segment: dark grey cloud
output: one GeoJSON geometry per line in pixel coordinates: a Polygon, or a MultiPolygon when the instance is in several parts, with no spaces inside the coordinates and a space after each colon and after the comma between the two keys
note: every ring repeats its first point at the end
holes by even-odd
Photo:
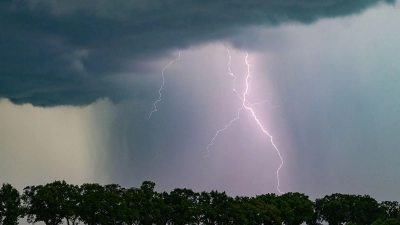
{"type": "Polygon", "coordinates": [[[208,1],[191,1],[175,0],[166,2],[157,0],[145,1],[128,1],[124,0],[112,1],[63,0],[59,1],[41,0],[12,0],[0,2],[0,98],[7,98],[16,103],[30,103],[41,106],[68,105],[85,105],[105,96],[115,101],[146,95],[146,86],[139,84],[128,87],[120,84],[125,82],[120,75],[130,73],[138,77],[147,75],[141,62],[162,56],[173,50],[180,49],[210,41],[229,40],[242,29],[253,26],[273,26],[285,23],[311,23],[323,18],[340,17],[359,13],[368,8],[381,3],[393,4],[396,0],[330,0],[322,1],[318,0],[208,1]],[[136,91],[130,91],[133,87],[136,91]]]}

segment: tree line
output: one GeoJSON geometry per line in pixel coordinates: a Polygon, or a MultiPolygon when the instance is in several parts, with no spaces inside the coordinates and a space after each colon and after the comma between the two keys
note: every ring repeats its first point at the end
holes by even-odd
{"type": "Polygon", "coordinates": [[[155,183],[148,181],[143,182],[140,187],[124,188],[116,184],[101,185],[96,183],[87,183],[80,186],[69,184],[64,181],[55,181],[45,185],[29,186],[23,189],[23,194],[9,184],[3,184],[0,190],[0,225],[18,224],[19,218],[26,218],[28,223],[42,222],[48,225],[58,225],[65,222],[69,225],[85,224],[90,225],[109,225],[113,224],[124,225],[184,225],[188,224],[207,225],[275,225],[279,224],[292,225],[299,225],[305,223],[309,225],[316,225],[326,222],[332,225],[400,225],[400,204],[396,201],[383,201],[379,203],[374,199],[367,195],[333,194],[311,201],[307,195],[300,193],[286,193],[281,195],[269,194],[264,194],[253,197],[240,196],[230,197],[224,192],[215,191],[198,193],[186,188],[177,188],[170,192],[155,192],[155,183]]]}

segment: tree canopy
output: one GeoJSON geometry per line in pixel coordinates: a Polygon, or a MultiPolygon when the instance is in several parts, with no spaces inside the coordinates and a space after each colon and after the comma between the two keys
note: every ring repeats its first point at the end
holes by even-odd
{"type": "Polygon", "coordinates": [[[23,189],[22,195],[11,184],[3,184],[0,190],[0,225],[18,224],[20,218],[26,217],[28,223],[42,222],[48,225],[59,225],[65,222],[69,225],[85,224],[90,225],[108,225],[112,224],[125,225],[184,225],[188,224],[209,225],[229,225],[233,224],[254,225],[297,225],[304,224],[315,225],[325,223],[332,225],[400,225],[400,204],[396,201],[384,201],[380,203],[368,195],[353,195],[336,193],[311,201],[307,195],[295,192],[286,193],[279,196],[274,194],[263,194],[252,197],[242,196],[230,197],[225,192],[213,191],[196,192],[186,188],[177,188],[169,192],[155,192],[155,182],[146,181],[139,187],[124,188],[117,184],[102,185],[95,183],[86,183],[79,186],[66,183],[65,181],[55,181],[44,185],[29,186],[23,189]]]}

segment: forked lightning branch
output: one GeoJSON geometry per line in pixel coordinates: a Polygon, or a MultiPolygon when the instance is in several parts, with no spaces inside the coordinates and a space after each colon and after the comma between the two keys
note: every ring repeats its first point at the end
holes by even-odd
{"type": "MultiPolygon", "coordinates": [[[[207,155],[204,157],[209,157],[211,154],[210,149],[219,135],[226,130],[235,122],[240,118],[242,111],[248,111],[251,116],[254,120],[258,126],[261,132],[269,138],[271,144],[276,151],[279,157],[281,162],[276,172],[277,184],[277,189],[279,193],[284,194],[280,189],[280,180],[279,173],[284,163],[283,159],[279,150],[275,143],[274,143],[272,135],[266,130],[257,117],[255,112],[252,107],[253,104],[249,103],[247,99],[250,91],[250,85],[252,77],[250,71],[250,65],[248,61],[248,56],[249,56],[247,52],[244,60],[247,67],[247,72],[245,81],[244,85],[245,89],[243,93],[241,94],[237,91],[236,86],[237,77],[234,74],[231,69],[231,56],[228,48],[227,51],[229,57],[228,66],[228,73],[233,79],[233,85],[232,90],[241,101],[241,106],[237,112],[237,116],[219,130],[217,130],[207,147],[207,155]]],[[[154,109],[150,112],[149,119],[151,118],[152,114],[157,111],[157,103],[161,101],[162,95],[162,90],[165,83],[164,70],[171,66],[175,61],[180,60],[181,52],[179,52],[179,57],[171,61],[167,66],[163,68],[161,73],[162,79],[162,84],[159,90],[159,97],[154,103],[154,109]]]]}

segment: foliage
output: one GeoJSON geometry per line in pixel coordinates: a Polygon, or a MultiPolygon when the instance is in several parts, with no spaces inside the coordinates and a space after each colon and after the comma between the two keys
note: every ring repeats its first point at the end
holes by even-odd
{"type": "Polygon", "coordinates": [[[23,216],[23,212],[21,207],[21,203],[20,194],[16,189],[9,184],[3,184],[0,190],[0,224],[8,225],[9,224],[18,224],[18,218],[23,216]]]}
{"type": "Polygon", "coordinates": [[[304,194],[300,193],[294,193],[290,192],[284,194],[279,197],[281,199],[288,204],[289,208],[291,212],[286,214],[290,214],[291,216],[290,220],[285,220],[285,224],[288,225],[299,225],[303,223],[312,219],[314,211],[313,210],[313,203],[309,198],[309,197],[304,194]]]}
{"type": "Polygon", "coordinates": [[[391,218],[389,218],[384,220],[380,219],[376,220],[373,224],[372,222],[372,225],[400,225],[400,221],[397,219],[391,218]]]}
{"type": "Polygon", "coordinates": [[[360,225],[371,224],[383,215],[382,208],[376,200],[367,195],[353,195],[343,194],[335,193],[337,194],[328,195],[321,199],[316,199],[315,204],[315,212],[319,217],[319,221],[323,220],[328,222],[330,224],[337,224],[352,223],[356,225],[360,225]]]}
{"type": "Polygon", "coordinates": [[[27,217],[29,223],[43,222],[47,225],[57,225],[62,223],[63,218],[67,217],[68,211],[68,205],[67,203],[68,199],[67,195],[68,191],[67,190],[68,186],[65,181],[61,182],[56,180],[55,182],[44,185],[33,186],[29,186],[24,189],[23,199],[27,217]]]}
{"type": "Polygon", "coordinates": [[[118,185],[113,184],[104,186],[97,184],[83,184],[81,188],[82,193],[81,202],[78,213],[80,220],[86,224],[92,225],[101,224],[121,224],[126,221],[126,214],[125,212],[127,209],[126,205],[122,197],[123,189],[118,185]]]}
{"type": "Polygon", "coordinates": [[[9,184],[4,184],[0,190],[0,225],[18,224],[18,219],[26,216],[28,223],[42,222],[48,225],[58,225],[65,222],[69,225],[85,224],[92,225],[108,225],[112,224],[125,225],[182,225],[191,224],[214,225],[231,225],[235,224],[252,225],[298,225],[306,223],[310,225],[319,225],[326,223],[333,225],[399,225],[400,207],[399,203],[395,201],[384,201],[380,203],[368,195],[331,194],[312,202],[304,193],[286,193],[280,196],[273,194],[264,194],[253,197],[239,196],[232,198],[224,192],[213,191],[197,193],[190,189],[182,188],[177,188],[169,192],[155,192],[155,182],[146,181],[138,188],[134,187],[126,189],[116,184],[101,185],[96,183],[83,184],[79,186],[68,184],[64,181],[55,181],[45,185],[29,186],[24,189],[21,197],[18,191],[9,184]]]}
{"type": "Polygon", "coordinates": [[[391,218],[394,219],[400,219],[400,206],[398,202],[396,201],[383,201],[380,205],[381,210],[382,210],[384,215],[383,217],[387,219],[391,218]]]}

